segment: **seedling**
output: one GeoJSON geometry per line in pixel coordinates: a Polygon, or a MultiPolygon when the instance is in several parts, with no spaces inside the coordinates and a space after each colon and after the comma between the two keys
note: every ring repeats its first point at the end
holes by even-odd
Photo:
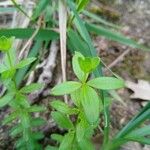
{"type": "Polygon", "coordinates": [[[3,125],[10,124],[15,124],[10,131],[9,130],[11,136],[18,139],[15,145],[16,149],[29,150],[41,149],[41,145],[37,141],[43,138],[43,134],[39,131],[40,132],[36,132],[35,128],[44,124],[44,120],[40,118],[34,118],[32,114],[34,112],[40,112],[45,110],[46,109],[42,106],[31,105],[28,99],[27,94],[31,93],[32,92],[41,88],[41,84],[34,83],[23,87],[21,88],[17,87],[17,85],[14,77],[17,70],[26,66],[30,64],[35,61],[36,58],[32,57],[33,58],[27,58],[18,62],[16,58],[16,53],[12,46],[14,38],[10,38],[2,37],[0,39],[0,51],[4,53],[4,57],[3,62],[0,66],[0,79],[1,83],[5,86],[6,90],[5,94],[0,98],[0,108],[1,108],[7,105],[11,108],[11,113],[2,121],[3,125]]]}
{"type": "Polygon", "coordinates": [[[89,58],[91,57],[84,57],[80,52],[76,52],[73,58],[72,62],[73,66],[73,70],[75,74],[79,81],[68,81],[61,84],[57,85],[51,90],[51,94],[56,96],[60,95],[69,94],[74,105],[72,107],[66,104],[61,101],[54,101],[50,104],[56,111],[52,111],[52,117],[59,126],[60,127],[66,129],[67,133],[62,138],[62,135],[55,135],[57,134],[51,135],[53,139],[60,143],[59,148],[61,150],[74,150],[72,149],[95,150],[94,145],[91,141],[94,131],[98,126],[100,122],[100,114],[103,110],[103,107],[101,97],[97,90],[101,89],[102,90],[109,90],[116,89],[124,87],[124,81],[120,79],[113,77],[100,77],[89,80],[90,75],[96,68],[100,62],[100,57],[89,58]],[[72,115],[75,116],[76,120],[72,122],[72,115]]]}

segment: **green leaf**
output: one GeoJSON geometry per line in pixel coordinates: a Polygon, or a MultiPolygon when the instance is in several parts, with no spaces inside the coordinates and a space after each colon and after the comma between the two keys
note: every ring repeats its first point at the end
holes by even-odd
{"type": "Polygon", "coordinates": [[[75,74],[78,78],[79,80],[84,81],[84,77],[85,79],[84,74],[85,74],[81,69],[79,65],[79,63],[78,59],[80,58],[84,58],[84,57],[81,53],[77,52],[75,52],[75,55],[74,55],[72,60],[73,70],[75,74]]]}
{"type": "Polygon", "coordinates": [[[82,92],[81,102],[84,110],[84,112],[88,122],[92,125],[98,124],[96,123],[99,121],[100,105],[100,100],[97,94],[94,89],[91,89],[93,88],[87,86],[88,85],[83,86],[81,93],[82,92]]]}
{"type": "MultiPolygon", "coordinates": [[[[26,28],[15,28],[11,29],[0,29],[0,36],[12,37],[13,36],[17,39],[28,39],[32,36],[36,29],[26,28]]],[[[51,30],[47,29],[40,29],[39,31],[34,38],[36,40],[43,40],[41,41],[48,40],[55,40],[59,38],[58,33],[55,32],[51,30]]]]}
{"type": "Polygon", "coordinates": [[[15,146],[17,148],[19,148],[25,145],[25,141],[24,138],[19,138],[16,143],[15,146]]]}
{"type": "Polygon", "coordinates": [[[41,89],[43,86],[41,83],[33,83],[31,84],[26,86],[20,89],[20,92],[23,93],[28,94],[41,89]]]}
{"type": "Polygon", "coordinates": [[[21,12],[27,17],[30,19],[30,18],[26,12],[17,4],[15,0],[11,0],[11,1],[17,9],[21,12]]]}
{"type": "Polygon", "coordinates": [[[14,95],[15,94],[9,93],[0,98],[0,108],[5,106],[6,105],[13,99],[14,95]]]}
{"type": "Polygon", "coordinates": [[[48,5],[49,2],[50,4],[50,0],[39,0],[39,1],[33,13],[32,19],[34,20],[41,15],[42,12],[45,8],[46,10],[46,8],[48,5]]]}
{"type": "Polygon", "coordinates": [[[60,112],[65,114],[69,114],[71,109],[72,108],[68,108],[70,107],[65,103],[61,101],[56,100],[50,103],[50,105],[55,109],[60,112]]]}
{"type": "Polygon", "coordinates": [[[30,107],[30,104],[26,96],[19,93],[17,93],[16,97],[17,105],[18,103],[21,107],[28,108],[30,107]]]}
{"type": "Polygon", "coordinates": [[[95,150],[94,146],[90,141],[89,139],[83,139],[79,142],[78,143],[79,145],[81,150],[86,150],[84,149],[89,150],[95,150]]]}
{"type": "Polygon", "coordinates": [[[19,124],[17,125],[10,130],[10,135],[14,137],[21,133],[23,130],[21,125],[19,124]]]}
{"type": "Polygon", "coordinates": [[[83,138],[84,140],[85,132],[86,129],[83,123],[83,121],[81,121],[81,122],[77,124],[76,129],[76,134],[77,140],[78,142],[82,141],[83,138]]]}
{"type": "Polygon", "coordinates": [[[69,129],[73,128],[73,125],[70,119],[65,115],[59,112],[55,112],[57,111],[51,113],[52,117],[57,124],[62,128],[69,129]]]}
{"type": "Polygon", "coordinates": [[[91,139],[94,133],[94,128],[96,127],[91,126],[88,122],[84,113],[80,113],[79,115],[79,119],[82,120],[77,124],[76,129],[76,138],[78,142],[81,142],[83,138],[84,139],[91,139]]]}
{"type": "Polygon", "coordinates": [[[88,45],[82,38],[78,33],[78,32],[73,31],[75,30],[69,29],[68,30],[67,34],[68,36],[68,42],[67,42],[69,50],[73,53],[77,51],[81,53],[85,56],[88,56],[89,49],[88,45]]]}
{"type": "Polygon", "coordinates": [[[144,107],[138,115],[137,115],[130,121],[129,122],[125,127],[124,126],[120,132],[119,130],[119,132],[115,137],[116,140],[125,136],[136,128],[147,119],[149,119],[150,113],[150,109],[149,108],[150,104],[148,102],[148,105],[144,107]]]}
{"type": "Polygon", "coordinates": [[[58,148],[53,146],[48,145],[45,149],[46,150],[58,150],[58,148]]]}
{"type": "Polygon", "coordinates": [[[10,50],[12,46],[13,42],[13,39],[15,38],[8,38],[4,36],[3,36],[1,37],[0,38],[0,51],[6,52],[10,50]]]}
{"type": "Polygon", "coordinates": [[[40,140],[44,138],[44,134],[41,132],[34,132],[36,133],[32,133],[32,135],[31,135],[33,139],[38,140],[40,140]]]}
{"type": "Polygon", "coordinates": [[[27,110],[21,110],[20,113],[21,123],[24,129],[24,130],[29,128],[30,126],[30,121],[28,112],[25,111],[27,110]]]}
{"type": "Polygon", "coordinates": [[[78,90],[77,90],[72,93],[71,94],[71,99],[74,103],[76,106],[80,107],[81,103],[81,93],[79,88],[78,90]]]}
{"type": "Polygon", "coordinates": [[[68,81],[66,82],[65,82],[55,86],[51,91],[51,94],[54,95],[60,95],[69,94],[75,91],[80,88],[82,84],[78,82],[72,81],[68,81]]]}
{"type": "Polygon", "coordinates": [[[73,107],[73,108],[70,107],[65,103],[59,100],[55,100],[49,104],[51,105],[51,106],[58,111],[64,114],[70,115],[74,114],[78,114],[79,112],[79,110],[78,109],[73,107]]]}
{"type": "Polygon", "coordinates": [[[15,68],[11,68],[11,69],[5,71],[1,73],[2,80],[3,78],[4,80],[7,79],[13,78],[14,74],[15,76],[16,69],[15,68]]]}
{"type": "Polygon", "coordinates": [[[100,78],[96,78],[91,80],[87,82],[88,85],[95,88],[105,90],[109,90],[121,88],[125,86],[125,84],[123,80],[112,77],[98,77],[100,78]]]}
{"type": "Polygon", "coordinates": [[[46,107],[45,107],[41,105],[42,106],[34,105],[29,108],[28,109],[29,112],[42,112],[46,110],[46,107]]]}
{"type": "Polygon", "coordinates": [[[97,66],[99,65],[100,61],[99,57],[95,57],[91,58],[89,57],[85,57],[84,59],[80,57],[78,59],[81,70],[85,72],[85,73],[89,73],[96,69],[97,66]]]}
{"type": "Polygon", "coordinates": [[[119,42],[119,43],[124,44],[130,46],[134,48],[137,48],[142,49],[146,51],[150,51],[150,49],[145,47],[145,46],[139,44],[135,41],[126,37],[120,33],[118,32],[114,32],[106,28],[99,26],[98,26],[91,24],[86,23],[86,26],[88,30],[97,34],[101,36],[103,36],[107,38],[108,39],[119,42]]]}
{"type": "Polygon", "coordinates": [[[77,7],[77,11],[79,12],[83,10],[89,2],[89,0],[80,0],[77,7]]]}
{"type": "Polygon", "coordinates": [[[16,69],[19,69],[24,67],[30,64],[36,60],[36,58],[34,57],[30,57],[32,58],[27,58],[23,60],[22,60],[16,65],[16,69]]]}
{"type": "Polygon", "coordinates": [[[139,143],[144,144],[150,145],[150,139],[149,138],[141,137],[133,136],[129,136],[131,137],[126,137],[123,139],[130,141],[134,141],[139,143]]]}
{"type": "Polygon", "coordinates": [[[33,118],[31,122],[31,126],[35,127],[44,125],[46,122],[44,119],[40,118],[33,118]]]}
{"type": "Polygon", "coordinates": [[[59,134],[52,134],[51,137],[52,139],[60,143],[63,141],[63,136],[59,134]]]}
{"type": "Polygon", "coordinates": [[[131,132],[124,137],[131,137],[135,136],[136,137],[140,137],[150,135],[150,126],[147,125],[147,126],[137,129],[131,132]]]}
{"type": "Polygon", "coordinates": [[[70,132],[66,134],[63,140],[60,145],[59,150],[71,150],[72,145],[74,138],[74,133],[72,132],[70,132]]]}
{"type": "Polygon", "coordinates": [[[90,55],[95,56],[96,56],[96,51],[92,43],[92,41],[88,32],[86,28],[84,23],[80,18],[77,11],[76,10],[72,1],[68,0],[67,1],[67,3],[70,8],[73,12],[75,16],[75,24],[81,36],[85,41],[87,44],[89,48],[87,53],[88,53],[88,56],[92,56],[90,55]]]}
{"type": "Polygon", "coordinates": [[[88,11],[84,10],[83,13],[85,15],[89,17],[95,21],[93,22],[97,22],[101,24],[105,25],[109,27],[111,27],[115,29],[121,29],[121,27],[117,25],[112,23],[109,21],[107,21],[104,19],[99,15],[97,15],[88,11]]]}
{"type": "Polygon", "coordinates": [[[7,116],[3,119],[2,124],[5,125],[11,122],[16,119],[17,119],[17,112],[15,112],[17,111],[13,112],[7,116]]]}

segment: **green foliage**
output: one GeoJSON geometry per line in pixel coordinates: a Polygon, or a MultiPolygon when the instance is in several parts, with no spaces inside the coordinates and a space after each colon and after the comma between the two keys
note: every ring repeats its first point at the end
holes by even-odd
{"type": "Polygon", "coordinates": [[[21,61],[16,65],[16,69],[19,69],[24,67],[30,64],[36,60],[37,59],[33,57],[31,58],[27,58],[21,61]]]}
{"type": "Polygon", "coordinates": [[[1,36],[3,37],[0,37],[0,50],[4,52],[10,51],[9,50],[12,46],[13,38],[6,38],[5,36],[1,36]]]}
{"type": "Polygon", "coordinates": [[[10,115],[6,117],[3,121],[3,124],[9,124],[13,122],[16,119],[15,124],[10,131],[10,135],[13,137],[17,138],[18,140],[16,143],[16,149],[25,149],[30,150],[41,149],[40,145],[38,144],[38,140],[42,139],[43,138],[43,134],[41,132],[37,132],[35,129],[37,127],[44,124],[45,122],[40,118],[34,118],[31,113],[36,112],[44,111],[45,109],[44,107],[35,105],[31,106],[29,101],[26,95],[27,94],[39,89],[42,87],[40,84],[34,84],[28,85],[19,89],[16,85],[15,76],[16,70],[24,67],[30,64],[34,61],[35,61],[35,58],[27,58],[24,60],[22,60],[16,64],[16,57],[12,51],[12,38],[10,38],[2,37],[0,41],[0,45],[2,52],[6,52],[5,55],[3,62],[3,66],[1,71],[0,77],[2,82],[5,86],[7,90],[6,94],[0,98],[0,108],[5,107],[3,106],[9,105],[12,109],[12,111],[10,115]],[[34,130],[33,129],[34,126],[34,130]]]}
{"type": "Polygon", "coordinates": [[[80,67],[83,72],[86,73],[92,72],[99,64],[100,60],[98,57],[91,58],[89,57],[88,59],[88,57],[84,59],[81,57],[79,57],[79,61],[78,59],[80,67]]]}
{"type": "MultiPolygon", "coordinates": [[[[0,29],[0,36],[12,37],[13,36],[17,39],[28,39],[32,36],[35,31],[35,29],[29,28],[14,28],[12,29],[0,29]]],[[[47,29],[40,29],[39,31],[34,38],[36,40],[40,40],[45,41],[54,40],[58,39],[58,33],[55,32],[51,30],[47,29]]]]}
{"type": "Polygon", "coordinates": [[[44,9],[46,9],[47,6],[50,1],[51,0],[40,0],[37,5],[33,13],[32,19],[34,20],[41,15],[44,9]]]}
{"type": "MultiPolygon", "coordinates": [[[[109,137],[110,124],[109,113],[110,99],[107,93],[112,90],[124,87],[124,82],[121,78],[107,77],[103,77],[101,59],[97,55],[96,50],[92,42],[89,32],[95,33],[95,34],[131,47],[149,51],[149,48],[139,44],[134,40],[126,37],[118,31],[121,27],[113,24],[90,12],[84,10],[90,0],[67,0],[63,2],[67,8],[69,16],[68,20],[67,37],[67,43],[69,50],[74,54],[72,61],[73,71],[79,81],[68,81],[55,86],[51,91],[51,94],[57,96],[69,94],[74,105],[71,106],[59,100],[56,100],[50,103],[51,107],[56,111],[51,112],[53,120],[57,123],[60,128],[64,128],[66,132],[64,136],[57,134],[52,134],[51,138],[57,141],[57,146],[59,145],[59,147],[53,146],[47,146],[45,150],[94,150],[95,148],[91,140],[94,133],[100,122],[100,114],[104,115],[104,137],[102,150],[116,150],[121,145],[129,141],[135,141],[144,144],[150,144],[149,139],[150,131],[149,126],[139,127],[145,120],[149,119],[150,111],[150,103],[142,109],[140,113],[133,118],[127,125],[118,132],[118,134],[111,139],[109,137]],[[87,16],[95,22],[92,24],[85,20],[81,19],[79,15],[81,13],[87,16]],[[92,73],[93,78],[89,78],[92,73]]],[[[6,89],[5,93],[0,99],[0,108],[7,106],[11,107],[11,113],[2,121],[3,125],[14,125],[10,131],[10,135],[17,140],[15,145],[16,149],[22,150],[38,150],[43,149],[39,142],[44,136],[41,132],[36,130],[36,127],[44,126],[45,122],[41,117],[36,118],[32,116],[36,112],[41,112],[46,110],[45,106],[31,105],[27,95],[43,87],[41,84],[35,83],[19,88],[21,81],[27,76],[27,72],[30,70],[32,63],[39,54],[45,52],[42,50],[46,48],[50,41],[59,39],[59,33],[53,29],[58,28],[58,21],[54,17],[58,6],[57,1],[45,0],[38,0],[32,16],[31,18],[28,14],[15,0],[11,0],[16,8],[32,21],[32,26],[40,18],[41,27],[33,39],[33,48],[30,50],[27,58],[18,62],[17,57],[12,45],[13,43],[12,35],[18,39],[29,39],[37,29],[31,28],[0,29],[0,51],[4,53],[5,56],[3,61],[0,65],[0,80],[6,89]],[[41,48],[44,44],[45,48],[41,48]]],[[[6,11],[6,7],[2,11],[6,11]]],[[[112,95],[117,95],[116,93],[112,95]]]]}
{"type": "Polygon", "coordinates": [[[51,114],[53,119],[54,119],[57,124],[62,128],[69,129],[73,128],[73,125],[70,120],[67,116],[61,113],[56,111],[57,112],[52,112],[52,114],[51,114]]]}
{"type": "Polygon", "coordinates": [[[73,92],[81,87],[81,84],[79,82],[71,81],[67,81],[69,82],[65,82],[54,87],[51,91],[52,94],[55,95],[60,95],[69,94],[73,92]]]}
{"type": "Polygon", "coordinates": [[[88,57],[84,57],[81,53],[76,52],[74,56],[72,61],[73,67],[73,69],[80,82],[70,81],[65,82],[58,85],[57,85],[53,88],[51,93],[54,95],[59,95],[70,94],[73,102],[76,106],[72,108],[66,104],[60,101],[54,101],[50,104],[56,111],[52,112],[52,117],[57,124],[62,128],[68,129],[68,134],[67,132],[63,139],[59,140],[58,141],[57,137],[55,138],[60,144],[59,149],[63,150],[70,149],[85,149],[85,148],[90,150],[94,149],[94,147],[90,141],[92,137],[94,129],[98,126],[100,119],[99,121],[99,116],[103,109],[102,106],[102,102],[96,90],[92,88],[92,87],[100,89],[102,88],[106,90],[111,89],[117,89],[125,86],[123,80],[111,77],[101,77],[97,78],[87,81],[89,74],[99,65],[100,61],[101,60],[97,57],[93,58],[88,57]],[[72,122],[70,118],[72,114],[76,115],[77,120],[72,122]],[[107,79],[109,80],[107,84],[106,85],[103,81],[107,79]],[[94,80],[98,80],[100,82],[94,82],[94,80]],[[71,110],[76,110],[71,113],[70,114],[71,110]]]}
{"type": "Polygon", "coordinates": [[[100,78],[96,78],[89,81],[88,82],[87,84],[92,87],[97,89],[108,90],[116,89],[124,87],[125,85],[123,80],[111,77],[98,77],[100,78]]]}

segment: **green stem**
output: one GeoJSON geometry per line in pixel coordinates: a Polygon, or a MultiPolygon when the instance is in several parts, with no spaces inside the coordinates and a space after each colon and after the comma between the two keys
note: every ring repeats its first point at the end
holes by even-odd
{"type": "Polygon", "coordinates": [[[103,96],[101,97],[103,97],[103,101],[104,113],[104,119],[105,123],[104,130],[104,138],[102,148],[103,149],[105,150],[105,148],[108,144],[109,143],[109,139],[110,125],[110,119],[109,114],[110,116],[109,112],[109,108],[110,107],[106,106],[106,94],[107,93],[103,92],[103,96]]]}
{"type": "MultiPolygon", "coordinates": [[[[11,59],[10,52],[8,50],[7,55],[9,63],[11,69],[13,69],[13,65],[11,59]]],[[[12,80],[14,82],[15,88],[17,91],[17,86],[14,76],[12,80]]]]}
{"type": "Polygon", "coordinates": [[[13,68],[12,62],[11,59],[10,52],[8,50],[7,54],[8,60],[11,68],[13,68]]]}

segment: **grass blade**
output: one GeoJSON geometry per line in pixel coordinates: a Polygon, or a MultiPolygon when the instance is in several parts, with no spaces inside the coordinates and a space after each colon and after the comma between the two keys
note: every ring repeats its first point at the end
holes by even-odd
{"type": "Polygon", "coordinates": [[[44,9],[47,9],[45,8],[49,5],[47,4],[50,3],[50,0],[39,0],[39,2],[36,7],[33,13],[32,20],[34,20],[38,17],[40,16],[44,9]]]}
{"type": "Polygon", "coordinates": [[[121,27],[112,23],[109,22],[99,16],[92,13],[88,11],[83,11],[83,14],[91,18],[95,21],[97,21],[97,22],[107,26],[111,27],[115,29],[121,29],[121,27]]]}
{"type": "Polygon", "coordinates": [[[86,23],[86,26],[89,31],[94,32],[94,33],[99,35],[102,36],[103,36],[108,39],[119,42],[119,43],[124,44],[130,46],[134,48],[142,49],[146,51],[150,51],[150,49],[145,47],[145,46],[139,44],[135,41],[131,39],[126,37],[122,34],[118,32],[118,33],[112,31],[106,28],[99,26],[94,25],[92,24],[86,23]]]}
{"type": "Polygon", "coordinates": [[[30,19],[30,16],[17,4],[15,0],[11,0],[15,7],[27,17],[30,19]]]}
{"type": "MultiPolygon", "coordinates": [[[[28,28],[15,28],[13,29],[0,29],[0,36],[12,37],[13,36],[17,38],[15,39],[28,39],[32,36],[36,29],[28,28]]],[[[40,29],[36,36],[35,35],[34,40],[54,40],[59,38],[58,34],[59,36],[59,34],[51,30],[44,29],[40,29]]]]}

